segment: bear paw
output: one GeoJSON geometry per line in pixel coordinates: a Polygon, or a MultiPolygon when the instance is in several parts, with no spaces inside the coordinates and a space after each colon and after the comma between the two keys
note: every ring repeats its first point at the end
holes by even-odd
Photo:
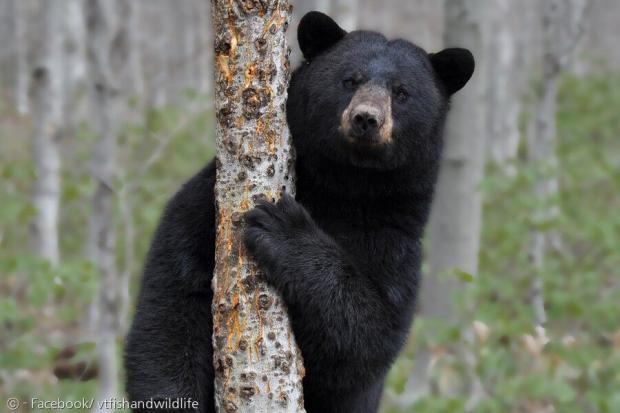
{"type": "Polygon", "coordinates": [[[250,254],[267,273],[268,280],[275,275],[280,264],[303,252],[299,251],[295,253],[294,249],[301,246],[299,241],[305,238],[311,237],[316,227],[308,212],[291,195],[283,194],[281,199],[275,204],[264,200],[258,202],[254,209],[245,214],[245,221],[246,227],[243,234],[244,245],[250,254]]]}

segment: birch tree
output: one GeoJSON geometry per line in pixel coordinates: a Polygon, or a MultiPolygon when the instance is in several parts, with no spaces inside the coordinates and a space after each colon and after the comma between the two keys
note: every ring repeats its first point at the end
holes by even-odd
{"type": "Polygon", "coordinates": [[[96,184],[96,191],[93,198],[92,225],[94,237],[94,257],[100,272],[99,294],[97,303],[98,311],[97,347],[99,355],[99,400],[109,399],[118,395],[118,364],[116,354],[116,343],[119,327],[119,278],[116,266],[116,238],[114,218],[117,138],[119,125],[121,100],[121,87],[118,77],[123,71],[128,53],[126,27],[123,23],[123,16],[128,16],[124,7],[128,7],[128,2],[103,0],[89,0],[86,6],[88,33],[89,86],[96,131],[100,135],[93,154],[92,174],[96,184]]]}
{"type": "MultiPolygon", "coordinates": [[[[528,141],[528,159],[542,173],[534,187],[534,192],[541,206],[536,212],[535,221],[541,225],[556,218],[559,214],[559,206],[553,202],[553,198],[558,192],[556,141],[556,106],[559,75],[567,68],[573,57],[573,53],[583,32],[584,18],[589,0],[550,0],[542,4],[543,45],[542,78],[538,88],[532,111],[533,117],[529,126],[528,141]]],[[[533,232],[533,240],[530,252],[530,258],[534,266],[539,270],[543,267],[545,255],[551,247],[558,245],[558,239],[554,234],[538,229],[533,232]]],[[[546,320],[542,279],[535,275],[532,280],[532,304],[537,324],[544,324],[546,320]]]]}
{"type": "Polygon", "coordinates": [[[29,114],[28,87],[28,76],[29,72],[28,57],[28,42],[27,33],[28,11],[22,0],[9,0],[10,16],[12,23],[13,32],[15,63],[15,75],[14,96],[15,106],[19,114],[24,115],[29,114]]]}
{"type": "Polygon", "coordinates": [[[356,30],[358,23],[358,0],[333,0],[331,9],[332,9],[331,15],[340,25],[344,29],[348,31],[356,30]]]}
{"type": "Polygon", "coordinates": [[[127,27],[128,48],[130,52],[128,57],[129,61],[127,63],[129,67],[127,77],[131,86],[133,94],[137,97],[142,98],[145,92],[145,88],[142,61],[142,42],[140,30],[141,28],[140,22],[141,12],[141,2],[133,1],[130,7],[126,8],[129,15],[125,16],[128,22],[127,27]]]}
{"type": "MultiPolygon", "coordinates": [[[[430,265],[429,272],[424,278],[421,293],[421,314],[425,317],[449,322],[455,320],[457,316],[454,300],[455,294],[464,288],[464,283],[455,274],[455,269],[472,275],[477,273],[481,223],[482,197],[478,188],[483,176],[485,156],[486,114],[485,80],[483,57],[483,32],[488,0],[447,0],[445,4],[445,27],[444,42],[447,47],[464,47],[470,49],[476,58],[476,71],[466,87],[454,96],[444,135],[445,145],[429,226],[430,244],[429,257],[430,265]]],[[[429,351],[419,351],[416,356],[414,368],[408,386],[415,398],[429,392],[429,383],[427,375],[431,360],[429,351]]]]}
{"type": "Polygon", "coordinates": [[[196,7],[196,12],[194,16],[194,23],[197,27],[198,34],[197,47],[198,54],[197,58],[198,62],[197,74],[198,90],[203,93],[211,93],[212,78],[211,63],[213,59],[211,46],[212,42],[212,29],[208,21],[210,14],[210,7],[209,2],[198,0],[196,7]]]}
{"type": "Polygon", "coordinates": [[[516,157],[520,140],[519,121],[520,110],[521,80],[519,74],[524,68],[518,64],[521,44],[518,34],[522,29],[523,19],[518,16],[517,4],[508,0],[497,0],[492,10],[489,27],[488,46],[487,50],[490,57],[487,61],[488,67],[488,133],[489,137],[488,144],[489,155],[492,161],[506,170],[506,161],[516,157]]]}
{"type": "Polygon", "coordinates": [[[216,227],[215,268],[213,282],[213,342],[215,372],[215,400],[218,411],[289,412],[304,412],[302,385],[303,369],[300,351],[296,345],[284,304],[280,297],[260,280],[259,269],[249,259],[241,243],[241,216],[260,198],[277,199],[282,189],[290,193],[293,189],[293,161],[284,109],[289,76],[288,49],[284,34],[290,14],[289,2],[276,0],[257,2],[231,2],[223,0],[212,0],[212,13],[215,41],[215,67],[217,170],[215,189],[216,207],[216,227]]]}
{"type": "Polygon", "coordinates": [[[63,40],[61,26],[64,11],[62,2],[54,1],[42,2],[41,19],[43,38],[38,55],[36,66],[32,73],[32,88],[34,104],[33,117],[35,121],[34,150],[34,159],[37,177],[34,188],[33,203],[37,211],[32,227],[33,242],[34,250],[43,258],[56,265],[59,261],[58,221],[60,198],[60,171],[61,163],[59,145],[62,123],[62,84],[62,44],[63,40]]]}
{"type": "Polygon", "coordinates": [[[80,119],[84,117],[84,113],[79,110],[82,106],[81,94],[77,92],[83,90],[86,73],[86,59],[85,42],[86,32],[82,0],[54,0],[60,2],[64,2],[66,11],[63,20],[64,41],[63,42],[63,66],[62,70],[63,74],[63,119],[65,135],[70,135],[78,124],[80,119]]]}
{"type": "Polygon", "coordinates": [[[462,286],[456,277],[443,278],[440,274],[457,269],[473,274],[477,273],[481,218],[482,198],[478,186],[482,180],[485,160],[486,108],[484,65],[482,61],[483,25],[486,0],[467,1],[463,0],[447,0],[446,5],[445,43],[447,47],[459,46],[469,48],[477,59],[476,71],[467,86],[453,97],[444,137],[445,145],[430,222],[430,247],[429,251],[430,271],[424,282],[422,293],[422,314],[451,320],[454,315],[453,296],[462,286]]]}

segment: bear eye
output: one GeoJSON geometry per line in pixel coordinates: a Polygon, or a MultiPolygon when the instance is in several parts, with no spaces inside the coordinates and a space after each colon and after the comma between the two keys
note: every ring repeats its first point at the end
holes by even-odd
{"type": "Polygon", "coordinates": [[[397,99],[402,102],[406,101],[408,99],[409,95],[406,90],[402,87],[397,87],[394,92],[397,99]]]}
{"type": "Polygon", "coordinates": [[[348,78],[343,81],[343,85],[348,89],[351,89],[355,87],[355,83],[354,79],[350,78],[348,78]]]}

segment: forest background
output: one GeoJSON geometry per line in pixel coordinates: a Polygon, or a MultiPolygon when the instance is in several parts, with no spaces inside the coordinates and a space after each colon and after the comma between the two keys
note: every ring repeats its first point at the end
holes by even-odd
{"type": "MultiPolygon", "coordinates": [[[[315,0],[295,2],[288,34],[293,67],[301,60],[294,33],[300,17],[309,10],[323,10],[347,29],[368,28],[413,41],[431,52],[447,46],[469,47],[477,56],[477,73],[470,86],[455,98],[447,139],[447,150],[426,241],[425,277],[418,314],[406,347],[388,375],[383,412],[615,413],[620,411],[620,202],[620,2],[614,0],[445,0],[315,0]]],[[[112,391],[120,397],[124,395],[121,357],[124,337],[133,312],[143,259],[164,205],[180,185],[211,159],[215,151],[212,82],[213,37],[208,0],[137,0],[0,0],[0,207],[0,403],[12,397],[22,400],[77,400],[112,391]],[[102,30],[93,12],[97,7],[106,27],[102,30]],[[103,94],[101,84],[113,86],[103,94]]]]}

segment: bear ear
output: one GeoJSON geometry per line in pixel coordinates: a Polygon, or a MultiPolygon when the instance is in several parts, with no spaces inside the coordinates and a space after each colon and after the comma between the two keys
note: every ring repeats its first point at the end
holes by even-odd
{"type": "Polygon", "coordinates": [[[430,60],[433,67],[438,76],[442,81],[448,95],[452,95],[463,87],[469,81],[473,74],[475,66],[474,58],[472,54],[469,50],[460,48],[449,48],[437,53],[429,55],[430,60]]]}
{"type": "Polygon", "coordinates": [[[313,11],[306,14],[301,20],[298,27],[298,39],[299,45],[305,59],[310,60],[336,43],[348,33],[338,26],[336,22],[328,16],[320,12],[313,11]]]}

